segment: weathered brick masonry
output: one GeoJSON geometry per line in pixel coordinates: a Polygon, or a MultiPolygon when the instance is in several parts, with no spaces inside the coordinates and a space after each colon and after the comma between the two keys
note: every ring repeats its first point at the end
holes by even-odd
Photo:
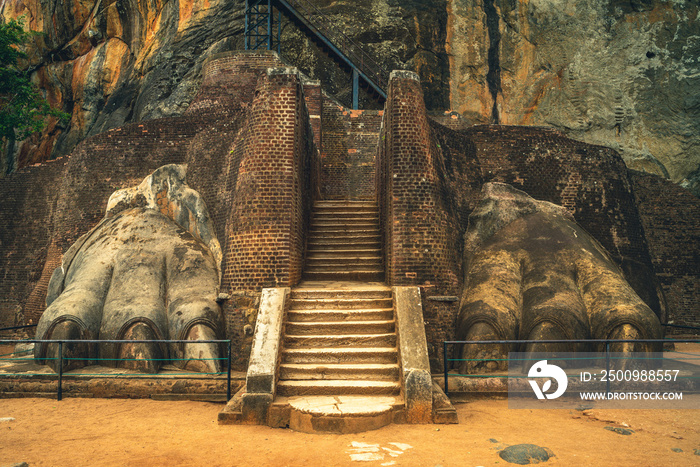
{"type": "Polygon", "coordinates": [[[49,254],[51,233],[51,223],[54,213],[63,171],[66,159],[65,158],[34,166],[26,167],[0,180],[0,327],[8,327],[25,324],[32,318],[36,323],[36,311],[26,307],[28,298],[39,282],[47,258],[52,259],[51,264],[56,264],[54,251],[49,254]]]}
{"type": "Polygon", "coordinates": [[[437,369],[440,363],[441,341],[451,336],[455,321],[458,303],[432,301],[431,296],[458,296],[462,282],[460,246],[460,235],[444,176],[445,166],[441,153],[432,137],[431,126],[428,119],[418,76],[410,72],[393,72],[390,81],[382,128],[380,156],[377,181],[381,207],[387,281],[392,285],[421,286],[424,318],[432,367],[437,369]]]}
{"type": "Polygon", "coordinates": [[[323,104],[322,129],[323,139],[321,150],[321,194],[324,199],[373,199],[375,195],[375,168],[380,129],[383,111],[371,110],[354,110],[346,109],[326,95],[323,104]]]}
{"type": "Polygon", "coordinates": [[[310,210],[310,170],[314,147],[299,75],[289,68],[269,69],[267,80],[257,88],[243,138],[244,143],[231,214],[228,220],[223,284],[231,289],[258,290],[262,288],[294,285],[300,280],[304,249],[304,235],[310,210]]]}
{"type": "MultiPolygon", "coordinates": [[[[656,272],[664,291],[668,309],[668,322],[678,325],[700,327],[700,200],[685,189],[680,187],[669,181],[653,175],[631,171],[634,190],[646,237],[656,272]]],[[[700,334],[700,331],[669,327],[666,331],[673,334],[700,334]]]]}

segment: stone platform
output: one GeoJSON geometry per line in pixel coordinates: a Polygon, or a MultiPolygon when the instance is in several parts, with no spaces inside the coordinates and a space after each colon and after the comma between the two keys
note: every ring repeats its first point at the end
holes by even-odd
{"type": "MultiPolygon", "coordinates": [[[[76,370],[65,372],[62,379],[62,397],[133,398],[149,398],[163,400],[197,400],[226,402],[227,380],[226,375],[204,375],[194,372],[184,371],[167,364],[159,373],[151,375],[130,370],[92,365],[76,370]]],[[[31,397],[56,398],[59,376],[46,365],[38,365],[31,359],[25,357],[0,361],[0,398],[31,397]]],[[[245,372],[232,372],[231,389],[234,394],[245,384],[245,372]]]]}

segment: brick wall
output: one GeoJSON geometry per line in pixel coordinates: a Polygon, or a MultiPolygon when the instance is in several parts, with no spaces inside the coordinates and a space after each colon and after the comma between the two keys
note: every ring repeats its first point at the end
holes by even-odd
{"type": "MultiPolygon", "coordinates": [[[[700,232],[700,200],[685,189],[663,178],[650,174],[630,171],[635,194],[651,256],[665,296],[668,312],[668,322],[679,325],[700,327],[700,232]]],[[[668,327],[665,331],[670,334],[700,334],[700,331],[668,327]]]]}
{"type": "Polygon", "coordinates": [[[417,75],[409,72],[393,72],[390,80],[381,136],[381,161],[379,165],[377,181],[381,202],[382,225],[385,233],[384,244],[387,282],[392,285],[415,285],[421,287],[424,318],[431,362],[431,366],[437,371],[440,365],[441,341],[452,336],[458,303],[434,301],[430,297],[443,296],[457,296],[461,287],[461,271],[460,236],[448,187],[445,182],[445,162],[431,132],[431,125],[426,114],[422,91],[417,75]]]}
{"type": "Polygon", "coordinates": [[[272,51],[236,51],[215,54],[207,58],[203,65],[202,72],[202,83],[197,95],[188,108],[187,113],[194,113],[199,112],[203,109],[219,108],[225,111],[232,108],[250,105],[259,80],[267,68],[285,66],[278,55],[272,51]]]}
{"type": "Polygon", "coordinates": [[[323,101],[322,125],[323,139],[321,147],[321,177],[320,184],[321,196],[325,199],[375,199],[375,169],[381,121],[384,111],[370,110],[354,110],[346,109],[326,95],[323,101]]]}
{"type": "Polygon", "coordinates": [[[240,160],[232,208],[226,229],[224,285],[232,290],[258,290],[262,288],[294,285],[300,280],[304,251],[304,234],[308,220],[311,193],[309,172],[315,148],[305,104],[300,78],[295,69],[269,69],[267,77],[256,90],[242,140],[240,160]]]}
{"type": "MultiPolygon", "coordinates": [[[[50,247],[51,227],[64,168],[67,157],[37,165],[23,168],[4,178],[0,184],[0,328],[35,323],[43,307],[39,310],[34,306],[27,307],[28,302],[42,302],[43,298],[30,300],[30,296],[35,289],[41,290],[40,281],[45,264],[56,265],[56,247],[50,247]]],[[[43,291],[45,297],[46,290],[44,286],[43,291]]],[[[52,267],[49,275],[54,271],[52,267]]]]}
{"type": "Polygon", "coordinates": [[[459,250],[451,204],[444,180],[444,162],[432,137],[430,124],[426,115],[422,92],[417,75],[409,72],[394,72],[390,82],[384,124],[383,173],[384,207],[387,218],[385,241],[388,255],[387,278],[391,285],[415,285],[456,287],[460,282],[461,261],[453,253],[459,250]]]}

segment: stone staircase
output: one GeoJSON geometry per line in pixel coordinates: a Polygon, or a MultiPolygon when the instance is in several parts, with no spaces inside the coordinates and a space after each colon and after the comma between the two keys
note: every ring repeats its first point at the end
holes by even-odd
{"type": "Polygon", "coordinates": [[[292,408],[288,426],[299,431],[315,432],[320,431],[349,432],[378,428],[392,422],[395,410],[403,407],[398,356],[396,326],[391,288],[381,284],[339,283],[315,283],[311,282],[292,289],[285,327],[277,387],[276,407],[288,405],[292,408]],[[354,416],[347,417],[349,411],[354,411],[354,416]]]}
{"type": "Polygon", "coordinates": [[[400,390],[395,326],[391,293],[389,287],[377,286],[355,290],[293,288],[291,295],[291,307],[287,316],[277,392],[281,396],[310,395],[398,395],[400,390]]]}
{"type": "Polygon", "coordinates": [[[376,429],[394,422],[407,423],[426,423],[431,419],[443,423],[456,423],[456,412],[442,392],[431,381],[419,293],[417,288],[398,287],[393,289],[381,282],[383,278],[378,210],[374,202],[327,200],[315,203],[303,282],[294,288],[264,289],[245,387],[228,404],[219,416],[219,423],[259,423],[311,433],[353,433],[376,429]],[[405,337],[399,342],[398,331],[405,337]]]}
{"type": "Polygon", "coordinates": [[[331,200],[315,202],[309,235],[306,265],[304,271],[304,278],[308,280],[331,281],[383,281],[384,273],[382,265],[380,227],[378,208],[374,201],[352,201],[331,200]]]}
{"type": "Polygon", "coordinates": [[[400,372],[395,316],[391,288],[375,281],[383,280],[378,209],[373,201],[356,201],[327,200],[315,202],[304,275],[305,282],[292,289],[284,328],[276,398],[272,408],[290,406],[289,427],[300,431],[315,432],[320,431],[351,432],[377,428],[393,421],[394,409],[402,407],[400,372]]]}

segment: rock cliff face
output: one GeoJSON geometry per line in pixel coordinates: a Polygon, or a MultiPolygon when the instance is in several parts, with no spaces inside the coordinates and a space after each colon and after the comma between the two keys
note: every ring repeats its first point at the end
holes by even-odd
{"type": "Polygon", "coordinates": [[[492,119],[504,124],[544,125],[558,128],[577,139],[614,148],[621,153],[630,167],[669,177],[678,183],[697,167],[700,160],[700,92],[700,26],[697,3],[689,1],[633,0],[575,0],[564,2],[549,0],[451,0],[450,5],[447,46],[450,57],[450,86],[452,107],[473,120],[492,119]]]}
{"type": "Polygon", "coordinates": [[[187,107],[199,86],[202,62],[208,54],[242,46],[243,14],[242,2],[235,0],[67,0],[1,0],[0,13],[5,17],[24,17],[30,28],[44,33],[30,49],[29,67],[33,70],[33,80],[44,90],[47,100],[73,116],[65,129],[52,122],[42,135],[9,149],[10,155],[8,163],[21,166],[67,154],[84,138],[130,122],[181,114],[187,107]]]}
{"type": "MultiPolygon", "coordinates": [[[[420,73],[429,110],[454,109],[474,123],[541,125],[558,128],[573,138],[618,149],[630,167],[665,176],[690,188],[697,187],[700,152],[700,9],[694,0],[413,0],[311,0],[347,34],[373,52],[387,68],[414,70],[420,73]]],[[[243,47],[243,0],[0,0],[0,11],[4,17],[26,16],[31,28],[47,34],[32,49],[30,64],[35,81],[45,90],[48,99],[73,115],[66,128],[50,125],[42,136],[10,147],[3,163],[20,166],[68,153],[83,138],[129,122],[183,113],[197,89],[202,61],[208,54],[243,47]]],[[[282,56],[312,77],[323,80],[324,87],[346,104],[349,99],[349,77],[289,22],[283,19],[282,56]]]]}

